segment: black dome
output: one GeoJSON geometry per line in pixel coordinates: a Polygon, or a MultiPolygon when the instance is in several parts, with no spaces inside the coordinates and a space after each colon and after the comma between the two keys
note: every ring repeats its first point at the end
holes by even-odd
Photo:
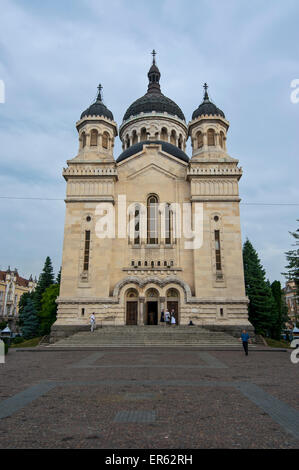
{"type": "Polygon", "coordinates": [[[207,115],[211,115],[216,116],[220,115],[221,117],[225,118],[225,115],[222,110],[219,109],[215,104],[210,101],[207,91],[207,85],[205,84],[204,86],[205,90],[204,99],[197,109],[193,112],[192,116],[192,120],[195,119],[200,116],[207,115]]]}
{"type": "Polygon", "coordinates": [[[98,90],[98,95],[96,101],[85,110],[81,115],[80,119],[81,119],[86,116],[103,116],[111,120],[114,120],[112,112],[106,107],[102,101],[101,91],[102,89],[101,85],[99,85],[98,90]]]}
{"type": "Polygon", "coordinates": [[[141,113],[150,113],[153,111],[162,113],[166,112],[171,115],[176,116],[185,121],[185,117],[182,111],[178,105],[170,99],[161,93],[160,84],[159,82],[161,74],[155,62],[155,51],[153,51],[153,57],[154,55],[153,63],[148,73],[149,82],[148,86],[148,90],[146,94],[140,98],[135,101],[127,110],[123,118],[124,122],[132,116],[135,116],[141,113]]]}
{"type": "Polygon", "coordinates": [[[133,145],[127,149],[117,158],[116,162],[119,163],[124,160],[135,154],[143,150],[143,145],[148,144],[162,144],[162,150],[168,153],[185,162],[189,162],[189,157],[185,153],[185,152],[180,149],[172,144],[164,141],[157,140],[151,141],[153,140],[147,140],[133,145]]]}
{"type": "Polygon", "coordinates": [[[123,118],[124,121],[128,119],[132,116],[135,116],[143,112],[146,113],[150,113],[154,111],[162,113],[166,112],[171,115],[175,115],[181,119],[185,121],[185,117],[182,111],[178,105],[173,101],[161,93],[162,92],[158,93],[147,93],[142,97],[135,101],[127,110],[123,118]]]}

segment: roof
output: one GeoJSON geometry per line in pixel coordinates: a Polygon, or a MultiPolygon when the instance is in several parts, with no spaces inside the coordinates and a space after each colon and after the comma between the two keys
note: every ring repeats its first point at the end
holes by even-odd
{"type": "Polygon", "coordinates": [[[82,112],[80,119],[84,117],[95,116],[103,116],[113,121],[114,119],[112,112],[105,106],[102,100],[102,95],[101,93],[102,87],[100,84],[98,87],[98,93],[96,101],[89,106],[86,110],[82,112]]]}
{"type": "MultiPolygon", "coordinates": [[[[17,281],[16,279],[17,285],[24,287],[28,287],[29,285],[29,280],[26,279],[18,275],[20,274],[16,273],[16,275],[17,281]]],[[[0,271],[0,281],[5,281],[6,279],[6,274],[9,272],[11,273],[9,274],[14,274],[14,272],[9,271],[0,271]]]]}
{"type": "Polygon", "coordinates": [[[118,163],[142,151],[144,145],[155,144],[159,144],[162,146],[162,150],[167,153],[185,162],[189,162],[189,158],[184,151],[180,149],[174,145],[164,141],[158,140],[147,140],[133,145],[124,151],[120,154],[116,161],[118,163]]]}
{"type": "Polygon", "coordinates": [[[207,90],[208,87],[206,83],[204,85],[205,92],[204,95],[204,99],[203,101],[193,113],[192,116],[192,120],[198,118],[198,117],[207,115],[218,116],[225,118],[225,115],[222,110],[219,109],[215,104],[210,101],[209,96],[207,90]]]}

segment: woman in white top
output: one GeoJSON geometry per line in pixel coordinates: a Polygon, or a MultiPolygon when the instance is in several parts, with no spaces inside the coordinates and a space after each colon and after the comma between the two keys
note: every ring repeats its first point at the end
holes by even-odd
{"type": "Polygon", "coordinates": [[[172,313],[171,318],[171,325],[176,325],[176,320],[174,315],[172,313]]]}
{"type": "Polygon", "coordinates": [[[96,319],[94,313],[92,313],[90,317],[91,331],[92,333],[95,330],[96,326],[96,319]]]}

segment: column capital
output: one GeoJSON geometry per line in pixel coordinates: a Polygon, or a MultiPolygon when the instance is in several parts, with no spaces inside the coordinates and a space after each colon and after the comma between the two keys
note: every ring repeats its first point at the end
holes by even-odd
{"type": "Polygon", "coordinates": [[[161,302],[165,302],[166,298],[167,297],[159,297],[160,301],[161,302]]]}
{"type": "Polygon", "coordinates": [[[139,297],[139,301],[142,303],[146,302],[145,301],[145,297],[139,297]]]}

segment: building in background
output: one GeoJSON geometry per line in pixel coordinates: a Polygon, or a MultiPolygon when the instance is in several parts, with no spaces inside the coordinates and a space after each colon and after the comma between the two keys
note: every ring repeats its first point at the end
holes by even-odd
{"type": "Polygon", "coordinates": [[[299,310],[298,312],[299,302],[295,281],[291,280],[290,280],[286,282],[286,285],[284,289],[285,299],[287,304],[288,310],[288,315],[292,323],[295,324],[299,322],[299,310]]]}
{"type": "Polygon", "coordinates": [[[31,292],[36,288],[37,281],[30,276],[29,280],[19,276],[17,269],[11,271],[9,266],[8,271],[0,271],[0,322],[6,321],[10,326],[14,326],[18,317],[19,306],[18,308],[20,297],[26,292],[31,292]]]}

